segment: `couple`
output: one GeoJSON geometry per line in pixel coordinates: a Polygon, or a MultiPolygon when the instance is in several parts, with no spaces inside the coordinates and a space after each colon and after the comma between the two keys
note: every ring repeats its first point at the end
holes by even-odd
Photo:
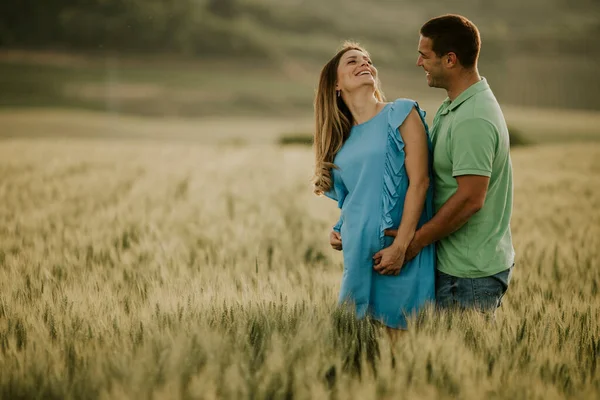
{"type": "Polygon", "coordinates": [[[477,63],[480,47],[480,34],[474,24],[462,16],[446,15],[432,19],[423,25],[420,31],[417,65],[425,70],[428,86],[446,89],[448,97],[437,111],[430,132],[424,118],[425,114],[414,101],[402,98],[390,103],[384,101],[376,70],[367,52],[357,45],[347,44],[322,70],[315,104],[316,126],[314,145],[316,160],[314,191],[338,202],[342,214],[330,235],[331,246],[344,252],[344,268],[339,302],[354,305],[358,318],[368,315],[386,325],[391,332],[408,327],[406,317],[415,314],[430,301],[442,308],[474,309],[487,313],[494,313],[508,287],[514,262],[514,253],[509,225],[512,207],[512,171],[507,127],[501,110],[486,80],[478,74],[477,63]]]}

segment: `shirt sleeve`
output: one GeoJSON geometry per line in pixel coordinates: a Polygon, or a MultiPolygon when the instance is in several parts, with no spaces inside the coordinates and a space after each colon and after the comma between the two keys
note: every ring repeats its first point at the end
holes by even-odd
{"type": "Polygon", "coordinates": [[[492,167],[498,142],[498,134],[496,129],[489,121],[479,118],[474,118],[460,121],[452,131],[451,144],[451,148],[453,171],[453,176],[472,175],[476,175],[490,177],[492,172],[492,167]]]}

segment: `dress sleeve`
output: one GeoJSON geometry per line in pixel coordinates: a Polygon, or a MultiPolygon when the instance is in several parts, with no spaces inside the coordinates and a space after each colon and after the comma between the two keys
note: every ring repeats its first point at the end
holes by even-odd
{"type": "MultiPolygon", "coordinates": [[[[338,202],[338,208],[342,208],[345,198],[348,192],[340,177],[338,175],[336,178],[336,174],[332,172],[333,185],[331,189],[325,193],[326,196],[338,202]]],[[[343,219],[341,213],[339,219],[332,229],[340,233],[343,222],[343,219]]]]}
{"type": "Polygon", "coordinates": [[[333,230],[339,233],[341,232],[341,228],[343,224],[343,219],[341,214],[340,213],[340,217],[336,224],[332,227],[333,230]]]}
{"type": "Polygon", "coordinates": [[[323,194],[328,197],[338,202],[338,208],[341,209],[345,198],[348,192],[345,186],[339,177],[335,177],[337,175],[332,172],[333,185],[328,191],[323,194]]]}

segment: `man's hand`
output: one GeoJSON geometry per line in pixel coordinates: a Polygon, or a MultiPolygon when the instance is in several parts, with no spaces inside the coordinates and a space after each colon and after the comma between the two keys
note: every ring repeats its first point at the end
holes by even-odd
{"type": "MultiPolygon", "coordinates": [[[[424,248],[423,244],[420,242],[419,237],[418,230],[414,236],[407,249],[404,258],[404,262],[406,263],[410,261],[415,258],[418,253],[424,248]]],[[[385,236],[396,237],[397,235],[397,230],[393,229],[388,229],[384,231],[385,236]]]]}
{"type": "Polygon", "coordinates": [[[392,245],[380,251],[373,256],[374,262],[374,270],[383,275],[399,275],[401,269],[404,263],[405,253],[398,245],[392,244],[392,245]]]}
{"type": "Polygon", "coordinates": [[[340,251],[342,250],[342,240],[341,235],[338,231],[332,230],[330,234],[330,245],[331,245],[333,249],[340,251]]]}

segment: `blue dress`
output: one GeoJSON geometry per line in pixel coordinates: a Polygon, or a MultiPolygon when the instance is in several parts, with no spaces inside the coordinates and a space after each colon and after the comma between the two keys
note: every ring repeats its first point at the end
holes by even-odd
{"type": "Polygon", "coordinates": [[[380,274],[373,269],[373,255],[391,244],[395,238],[384,236],[384,229],[399,227],[404,207],[404,202],[408,186],[408,178],[404,163],[404,144],[398,129],[414,107],[420,115],[428,136],[430,175],[430,184],[418,228],[433,217],[433,181],[431,166],[432,149],[427,125],[424,119],[425,115],[416,102],[406,99],[399,99],[387,104],[375,117],[361,124],[353,126],[349,136],[335,157],[334,163],[339,169],[332,169],[333,186],[325,195],[336,200],[341,211],[340,219],[333,229],[341,233],[343,250],[344,268],[339,299],[340,304],[352,304],[356,309],[357,317],[361,318],[368,315],[390,327],[406,329],[406,318],[416,313],[428,302],[434,302],[435,245],[428,246],[402,268],[398,276],[380,274]]]}

